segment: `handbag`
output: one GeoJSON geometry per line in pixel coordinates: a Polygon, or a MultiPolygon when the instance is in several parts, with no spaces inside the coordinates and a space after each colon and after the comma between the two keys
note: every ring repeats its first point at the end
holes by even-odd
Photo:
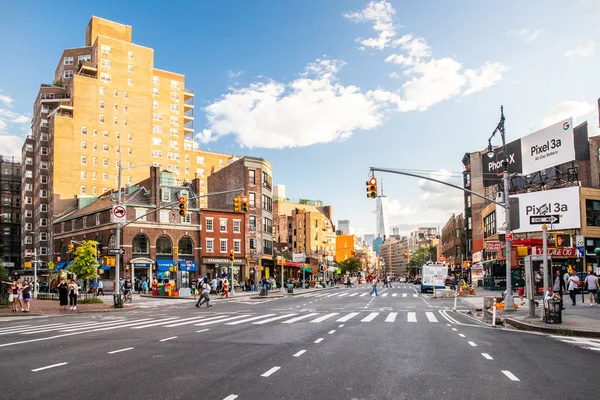
{"type": "Polygon", "coordinates": [[[10,293],[8,298],[8,302],[11,303],[13,302],[14,297],[12,293],[10,293]]]}

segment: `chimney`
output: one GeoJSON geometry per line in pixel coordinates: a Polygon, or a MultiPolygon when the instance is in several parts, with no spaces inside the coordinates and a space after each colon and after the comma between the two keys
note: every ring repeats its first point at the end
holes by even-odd
{"type": "Polygon", "coordinates": [[[161,196],[160,191],[160,167],[156,166],[150,166],[150,184],[151,200],[151,204],[158,206],[160,205],[161,196]]]}

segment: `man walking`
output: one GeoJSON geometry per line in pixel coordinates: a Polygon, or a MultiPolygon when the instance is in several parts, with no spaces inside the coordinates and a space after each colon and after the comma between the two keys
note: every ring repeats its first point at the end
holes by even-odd
{"type": "Polygon", "coordinates": [[[572,305],[575,306],[576,304],[576,291],[578,287],[579,283],[579,278],[574,272],[568,279],[568,288],[570,296],[572,301],[572,305]]]}
{"type": "Polygon", "coordinates": [[[596,291],[598,288],[598,277],[590,270],[589,272],[588,270],[588,275],[585,279],[584,281],[584,285],[587,285],[587,289],[589,293],[590,305],[592,308],[596,303],[596,291]]]}
{"type": "Polygon", "coordinates": [[[554,281],[552,289],[554,293],[557,293],[560,297],[560,305],[561,309],[564,309],[563,300],[563,292],[565,289],[565,285],[564,281],[561,276],[561,272],[562,271],[558,270],[556,272],[556,276],[554,281]]]}
{"type": "Polygon", "coordinates": [[[377,289],[377,278],[375,277],[372,282],[373,286],[372,287],[372,291],[370,292],[370,296],[372,296],[374,292],[375,296],[378,296],[377,289]]]}
{"type": "Polygon", "coordinates": [[[211,288],[207,281],[207,279],[203,279],[199,285],[200,297],[198,301],[195,305],[196,307],[200,308],[201,305],[205,303],[207,304],[207,308],[213,306],[209,304],[210,299],[209,294],[210,294],[211,288]]]}

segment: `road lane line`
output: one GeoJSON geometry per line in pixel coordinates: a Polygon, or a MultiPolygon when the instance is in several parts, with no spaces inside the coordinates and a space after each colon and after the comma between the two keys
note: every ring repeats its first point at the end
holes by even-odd
{"type": "Polygon", "coordinates": [[[9,330],[13,330],[19,328],[31,328],[34,326],[28,325],[19,325],[15,326],[12,326],[8,327],[0,328],[0,332],[8,331],[9,330]]]}
{"type": "Polygon", "coordinates": [[[281,323],[289,324],[294,323],[303,319],[309,318],[315,316],[319,314],[317,313],[308,313],[310,314],[300,316],[289,320],[284,321],[281,323]]]}
{"type": "Polygon", "coordinates": [[[473,341],[468,341],[469,344],[473,347],[477,347],[476,343],[472,342],[473,341]]]}
{"type": "Polygon", "coordinates": [[[299,351],[292,356],[294,357],[299,357],[307,351],[308,350],[302,350],[300,351],[299,351]]]}
{"type": "Polygon", "coordinates": [[[465,335],[461,333],[462,334],[458,334],[460,337],[465,338],[466,336],[465,335]]]}
{"type": "Polygon", "coordinates": [[[449,327],[451,327],[451,324],[447,323],[449,324],[445,324],[449,327]]]}
{"type": "Polygon", "coordinates": [[[347,315],[336,320],[336,322],[346,322],[348,321],[359,314],[358,312],[354,312],[347,315]]]}
{"type": "Polygon", "coordinates": [[[334,316],[340,314],[336,312],[337,313],[332,313],[324,315],[315,319],[310,321],[312,323],[319,323],[328,319],[334,316]]]}
{"type": "Polygon", "coordinates": [[[337,293],[333,293],[335,294],[330,294],[324,297],[330,298],[328,297],[330,297],[338,295],[337,293]]]}
{"type": "Polygon", "coordinates": [[[437,318],[435,317],[434,313],[430,312],[426,312],[426,316],[429,322],[436,323],[438,322],[437,318]]]}
{"type": "Polygon", "coordinates": [[[372,313],[371,313],[366,317],[361,320],[361,322],[370,322],[374,319],[379,315],[379,312],[374,312],[372,313]]]}
{"type": "Polygon", "coordinates": [[[407,293],[403,293],[402,296],[404,298],[408,297],[407,296],[407,293]]]}
{"type": "Polygon", "coordinates": [[[396,318],[398,313],[396,312],[390,312],[387,317],[386,316],[385,322],[395,322],[396,318]]]}
{"type": "Polygon", "coordinates": [[[393,293],[392,296],[392,297],[396,297],[397,295],[397,293],[393,293]]]}
{"type": "Polygon", "coordinates": [[[382,294],[382,297],[385,297],[389,294],[386,292],[382,294]]]}
{"type": "Polygon", "coordinates": [[[367,295],[369,293],[364,293],[359,296],[362,297],[363,297],[367,295]]]}
{"type": "Polygon", "coordinates": [[[414,312],[408,312],[407,315],[407,321],[410,322],[417,322],[416,315],[416,313],[414,312]]]}
{"type": "Polygon", "coordinates": [[[30,370],[33,372],[36,372],[44,370],[61,366],[69,364],[66,362],[62,362],[64,363],[59,363],[47,366],[34,369],[30,370]]]}
{"type": "Polygon", "coordinates": [[[352,293],[354,294],[350,294],[349,297],[353,297],[358,295],[358,293],[352,293]]]}
{"type": "Polygon", "coordinates": [[[178,337],[176,336],[172,336],[174,337],[170,337],[159,340],[159,342],[163,342],[175,339],[178,337]]]}
{"type": "Polygon", "coordinates": [[[319,343],[325,339],[322,338],[318,338],[318,339],[313,342],[315,343],[319,343]]]}
{"type": "Polygon", "coordinates": [[[413,294],[413,297],[417,298],[418,296],[418,294],[413,294]]]}
{"type": "Polygon", "coordinates": [[[344,327],[344,324],[341,324],[337,327],[340,328],[344,327]]]}
{"type": "Polygon", "coordinates": [[[277,366],[270,369],[261,375],[263,377],[268,377],[270,376],[281,368],[282,367],[277,366]]]}
{"type": "Polygon", "coordinates": [[[240,316],[236,316],[222,319],[214,320],[206,322],[202,322],[197,324],[194,324],[194,326],[202,326],[214,324],[222,322],[234,320],[236,319],[248,317],[248,315],[238,315],[240,316]]]}
{"type": "Polygon", "coordinates": [[[502,370],[503,374],[507,376],[511,381],[520,381],[516,376],[509,371],[505,370],[502,370]]]}
{"type": "Polygon", "coordinates": [[[342,297],[348,295],[348,293],[343,293],[338,296],[338,297],[342,297]]]}
{"type": "Polygon", "coordinates": [[[15,329],[10,331],[6,331],[0,332],[0,335],[6,335],[20,333],[24,333],[37,331],[41,331],[45,329],[53,330],[66,327],[69,324],[61,323],[56,323],[58,324],[54,324],[46,325],[42,327],[30,327],[15,329]]]}
{"type": "Polygon", "coordinates": [[[173,327],[192,323],[197,322],[203,319],[205,317],[192,317],[194,318],[181,319],[177,320],[177,324],[172,324],[173,321],[167,321],[155,322],[142,325],[130,328],[131,329],[142,329],[150,327],[158,326],[168,324],[167,327],[173,327]],[[185,322],[180,322],[182,321],[187,321],[185,322]]]}
{"type": "Polygon", "coordinates": [[[481,353],[483,357],[487,359],[488,360],[493,360],[493,358],[487,353],[481,353]]]}
{"type": "Polygon", "coordinates": [[[336,332],[336,330],[332,330],[328,332],[328,334],[332,334],[336,332]]]}
{"type": "Polygon", "coordinates": [[[211,330],[207,328],[205,328],[197,331],[196,332],[196,333],[200,333],[205,332],[211,330]]]}
{"type": "Polygon", "coordinates": [[[114,354],[122,352],[127,351],[134,349],[134,347],[127,347],[129,348],[125,348],[117,350],[107,352],[107,354],[114,354]]]}
{"type": "Polygon", "coordinates": [[[453,331],[457,331],[457,328],[452,328],[453,331]]]}
{"type": "Polygon", "coordinates": [[[234,400],[238,398],[238,395],[230,394],[232,395],[230,395],[223,399],[224,400],[234,400]]]}
{"type": "MultiPolygon", "coordinates": [[[[195,322],[205,322],[219,319],[223,319],[231,315],[219,315],[211,317],[207,318],[203,316],[204,317],[198,317],[190,318],[189,321],[183,322],[178,322],[183,320],[181,320],[175,321],[176,323],[167,325],[165,327],[167,328],[185,325],[197,323],[195,322]]],[[[174,321],[170,321],[170,322],[174,322],[174,321]]]]}
{"type": "Polygon", "coordinates": [[[227,323],[224,325],[236,325],[241,324],[247,322],[254,321],[262,318],[269,317],[274,315],[276,314],[265,314],[267,315],[262,315],[249,318],[232,322],[227,323]]]}
{"type": "Polygon", "coordinates": [[[298,315],[295,313],[290,313],[292,314],[287,314],[275,317],[260,321],[256,322],[253,322],[253,324],[260,324],[258,325],[264,324],[281,319],[288,318],[288,317],[298,315]]]}

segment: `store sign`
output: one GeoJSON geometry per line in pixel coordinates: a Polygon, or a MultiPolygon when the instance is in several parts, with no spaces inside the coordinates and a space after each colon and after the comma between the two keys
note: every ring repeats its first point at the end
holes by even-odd
{"type": "Polygon", "coordinates": [[[499,241],[489,241],[485,242],[486,250],[486,252],[500,252],[503,246],[503,243],[499,241]]]}
{"type": "Polygon", "coordinates": [[[292,260],[293,262],[297,262],[304,263],[306,258],[305,253],[296,253],[292,254],[292,260]]]}
{"type": "Polygon", "coordinates": [[[481,262],[483,258],[483,252],[481,251],[479,251],[472,254],[472,259],[473,263],[481,262]]]}
{"type": "MultiPolygon", "coordinates": [[[[203,263],[206,264],[231,264],[231,261],[227,258],[203,258],[203,263]]],[[[246,260],[244,259],[235,259],[233,263],[236,264],[245,264],[246,260]]]]}
{"type": "Polygon", "coordinates": [[[145,268],[149,268],[151,264],[149,263],[133,263],[133,267],[145,268]]]}
{"type": "MultiPolygon", "coordinates": [[[[519,214],[520,228],[512,230],[515,233],[538,232],[542,231],[542,227],[545,223],[550,231],[573,229],[579,229],[581,226],[580,211],[579,188],[575,186],[566,188],[541,191],[529,193],[525,193],[511,196],[519,199],[519,214]]],[[[499,207],[496,211],[497,217],[497,226],[502,226],[505,221],[505,213],[503,208],[499,207]]]]}
{"type": "MultiPolygon", "coordinates": [[[[577,248],[552,248],[548,250],[548,255],[552,257],[567,258],[577,258],[577,248]]],[[[543,247],[535,246],[537,247],[532,247],[532,255],[543,255],[543,247]]]]}
{"type": "Polygon", "coordinates": [[[502,175],[504,171],[503,164],[504,159],[508,159],[508,173],[520,173],[522,169],[521,150],[521,139],[506,144],[507,156],[505,157],[503,147],[497,147],[494,151],[494,157],[490,159],[487,155],[482,156],[483,181],[485,186],[490,186],[498,183],[502,179],[502,175]]]}
{"type": "Polygon", "coordinates": [[[573,128],[573,121],[571,117],[558,123],[545,128],[521,138],[522,173],[526,175],[561,164],[575,160],[575,152],[573,128]]]}

